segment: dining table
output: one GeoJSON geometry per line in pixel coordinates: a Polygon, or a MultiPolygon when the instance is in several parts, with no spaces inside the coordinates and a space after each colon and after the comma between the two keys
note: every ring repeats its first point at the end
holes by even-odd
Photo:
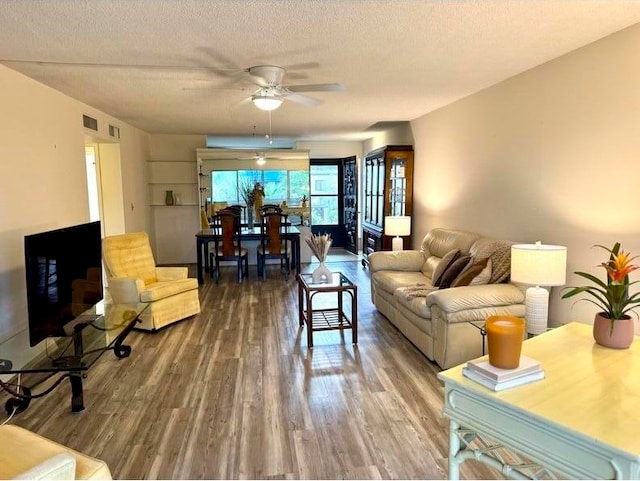
{"type": "MultiPolygon", "coordinates": [[[[197,276],[199,285],[204,283],[204,273],[209,271],[211,267],[208,254],[209,249],[208,247],[209,243],[214,241],[219,236],[214,229],[203,229],[196,234],[197,268],[197,276]]],[[[291,261],[292,269],[299,273],[300,271],[300,230],[295,226],[288,225],[281,230],[283,238],[291,242],[292,252],[292,257],[291,261]]],[[[259,241],[261,237],[260,225],[252,228],[242,226],[240,233],[242,242],[247,241],[259,241]]]]}

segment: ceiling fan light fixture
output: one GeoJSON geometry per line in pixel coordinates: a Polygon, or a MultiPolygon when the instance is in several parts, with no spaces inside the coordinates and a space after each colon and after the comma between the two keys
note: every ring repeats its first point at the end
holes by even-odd
{"type": "Polygon", "coordinates": [[[257,165],[264,165],[266,163],[266,159],[262,156],[258,156],[258,158],[256,160],[257,165]]]}
{"type": "Polygon", "coordinates": [[[260,109],[264,111],[272,111],[280,107],[283,101],[283,99],[279,97],[262,95],[253,95],[251,98],[255,106],[260,109]]]}

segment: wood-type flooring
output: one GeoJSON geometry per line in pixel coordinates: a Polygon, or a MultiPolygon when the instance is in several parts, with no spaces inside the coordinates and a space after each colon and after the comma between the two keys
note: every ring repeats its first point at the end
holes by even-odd
{"type": "MultiPolygon", "coordinates": [[[[250,266],[250,277],[238,285],[233,267],[224,267],[219,285],[210,279],[199,289],[203,313],[154,333],[133,331],[127,339],[133,350],[129,358],[119,360],[108,351],[89,372],[84,384],[85,411],[73,414],[70,410],[70,385],[66,381],[51,394],[32,401],[30,408],[9,421],[107,462],[115,479],[446,479],[448,435],[448,420],[442,415],[443,387],[436,377],[439,368],[416,349],[371,304],[368,272],[357,262],[328,263],[331,270],[344,272],[358,286],[359,330],[358,346],[351,345],[351,331],[315,332],[313,349],[307,349],[305,329],[299,328],[297,286],[294,274],[286,282],[276,266],[269,266],[267,281],[258,280],[254,266],[250,266]]],[[[471,460],[462,465],[461,477],[471,479],[493,478],[501,475],[471,460]]],[[[305,265],[302,271],[310,271],[314,265],[305,265]]]]}

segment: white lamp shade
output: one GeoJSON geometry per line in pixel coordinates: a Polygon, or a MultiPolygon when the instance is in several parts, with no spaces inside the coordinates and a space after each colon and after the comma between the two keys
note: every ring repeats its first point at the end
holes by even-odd
{"type": "Polygon", "coordinates": [[[551,245],[544,245],[539,242],[535,244],[516,244],[511,247],[511,280],[515,282],[539,286],[557,286],[564,285],[566,281],[566,264],[567,248],[563,246],[551,245]]]}
{"type": "Polygon", "coordinates": [[[279,108],[283,101],[280,97],[261,95],[253,95],[252,100],[255,106],[260,109],[266,111],[271,111],[279,108]]]}
{"type": "Polygon", "coordinates": [[[385,216],[385,235],[392,236],[406,236],[410,235],[411,231],[411,216],[385,216]]]}

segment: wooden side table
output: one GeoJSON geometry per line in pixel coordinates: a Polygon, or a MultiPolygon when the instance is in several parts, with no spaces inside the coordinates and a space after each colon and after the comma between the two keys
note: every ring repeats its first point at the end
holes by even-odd
{"type": "Polygon", "coordinates": [[[313,283],[311,274],[301,274],[297,275],[298,287],[299,315],[299,327],[307,326],[307,344],[308,348],[313,348],[313,331],[320,331],[352,329],[352,343],[357,344],[357,287],[343,274],[339,272],[334,272],[330,282],[320,283],[313,283]],[[320,293],[336,293],[338,306],[333,308],[313,309],[313,303],[314,297],[320,293]],[[346,292],[351,298],[351,318],[347,317],[343,308],[343,297],[346,292]]]}

